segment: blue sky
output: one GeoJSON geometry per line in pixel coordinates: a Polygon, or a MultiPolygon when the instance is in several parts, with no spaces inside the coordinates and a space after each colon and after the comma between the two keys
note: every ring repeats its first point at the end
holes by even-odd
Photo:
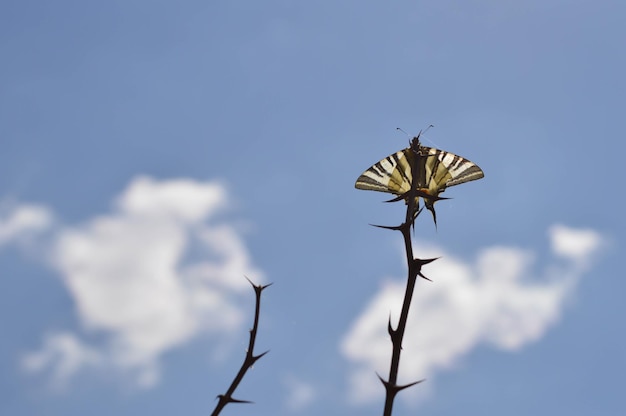
{"type": "Polygon", "coordinates": [[[254,297],[243,276],[275,284],[264,293],[258,350],[271,350],[244,380],[236,396],[256,404],[227,407],[223,415],[381,415],[384,392],[374,373],[385,373],[392,348],[384,332],[388,314],[396,315],[405,275],[401,236],[367,224],[398,224],[404,216],[401,204],[383,204],[384,194],[354,190],[354,181],[368,166],[409,144],[397,127],[413,134],[433,123],[423,143],[467,157],[484,169],[485,179],[448,189],[437,206],[438,230],[426,215],[415,226],[416,256],[443,256],[424,271],[434,282],[418,282],[402,358],[400,381],[428,380],[399,396],[394,414],[480,415],[488,414],[624,414],[621,385],[626,363],[622,294],[626,288],[619,261],[623,254],[623,114],[626,103],[625,6],[619,2],[558,1],[316,2],[49,2],[7,0],[0,5],[0,319],[0,413],[8,415],[131,415],[208,414],[243,360],[254,297]]]}

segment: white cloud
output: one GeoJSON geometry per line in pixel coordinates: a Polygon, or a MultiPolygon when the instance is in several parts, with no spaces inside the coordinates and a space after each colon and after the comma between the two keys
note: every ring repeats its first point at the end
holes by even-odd
{"type": "Polygon", "coordinates": [[[10,211],[8,212],[0,213],[0,246],[10,243],[37,232],[40,232],[48,228],[52,223],[52,215],[47,208],[37,205],[23,205],[11,208],[11,210],[5,209],[2,211],[10,211]]]}
{"type": "Polygon", "coordinates": [[[225,189],[219,183],[202,183],[187,179],[171,180],[160,182],[155,181],[149,177],[142,176],[135,179],[121,196],[117,199],[116,204],[120,211],[132,216],[145,216],[159,218],[169,218],[178,220],[184,223],[194,223],[202,220],[214,214],[220,209],[227,205],[225,189]]]}
{"type": "MultiPolygon", "coordinates": [[[[453,367],[463,356],[483,342],[511,352],[539,339],[559,318],[566,297],[590,262],[592,255],[601,243],[602,237],[594,231],[555,226],[551,230],[553,254],[564,256],[570,261],[565,265],[551,265],[537,278],[533,278],[532,267],[534,259],[532,253],[517,248],[505,247],[492,247],[481,250],[474,262],[468,263],[438,248],[421,243],[415,244],[415,251],[421,258],[442,257],[424,268],[423,272],[435,282],[419,281],[415,290],[404,341],[399,383],[404,383],[432,377],[440,370],[453,367]]],[[[387,333],[387,320],[390,310],[393,326],[397,323],[405,287],[404,281],[388,280],[353,324],[341,345],[342,352],[354,365],[349,378],[349,396],[353,403],[366,403],[380,399],[384,390],[375,374],[387,375],[392,346],[387,333]]]]}
{"type": "MultiPolygon", "coordinates": [[[[216,221],[215,217],[228,203],[226,190],[219,183],[204,183],[188,180],[156,181],[147,177],[139,177],[133,181],[116,201],[116,208],[112,213],[96,217],[84,224],[59,230],[52,252],[52,260],[73,300],[84,330],[105,335],[106,343],[97,350],[100,360],[115,368],[133,372],[138,386],[150,387],[159,381],[159,358],[165,352],[187,342],[201,332],[226,333],[239,330],[244,318],[238,304],[238,296],[249,289],[244,274],[259,284],[263,275],[252,266],[245,246],[237,230],[227,223],[216,221]]],[[[59,356],[48,352],[56,347],[47,340],[41,351],[29,355],[31,364],[35,357],[46,357],[51,364],[59,356]]],[[[86,360],[76,362],[65,378],[76,372],[86,360]]],[[[41,369],[35,365],[25,365],[26,369],[34,371],[41,369]]]]}
{"type": "Polygon", "coordinates": [[[317,398],[317,393],[314,387],[310,384],[299,379],[292,375],[288,375],[283,378],[283,383],[287,390],[285,406],[291,412],[299,412],[311,404],[317,398]]]}
{"type": "Polygon", "coordinates": [[[549,235],[551,239],[552,250],[557,254],[570,260],[578,262],[585,265],[589,258],[589,254],[598,249],[601,245],[601,236],[593,230],[589,229],[575,229],[560,225],[553,225],[549,230],[549,235]]]}
{"type": "Polygon", "coordinates": [[[96,367],[101,364],[101,354],[94,349],[85,345],[73,334],[66,332],[60,332],[46,336],[43,347],[40,351],[25,355],[22,359],[22,367],[29,372],[39,372],[50,369],[56,387],[64,387],[68,381],[78,370],[87,366],[92,367],[96,367]]]}

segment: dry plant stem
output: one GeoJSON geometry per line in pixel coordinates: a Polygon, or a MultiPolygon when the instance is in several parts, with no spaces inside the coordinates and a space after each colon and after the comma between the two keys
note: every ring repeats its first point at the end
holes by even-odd
{"type": "Polygon", "coordinates": [[[272,284],[269,284],[264,286],[258,285],[254,285],[248,278],[248,280],[253,287],[255,292],[256,298],[255,313],[253,326],[250,332],[249,344],[244,361],[239,371],[225,394],[217,396],[219,400],[211,416],[215,416],[219,415],[222,409],[229,403],[252,403],[249,401],[235,399],[231,396],[242,380],[248,369],[252,367],[256,361],[269,352],[267,351],[256,356],[253,354],[257,332],[259,319],[261,294],[264,289],[272,284]]]}
{"type": "MultiPolygon", "coordinates": [[[[416,201],[416,196],[418,193],[416,189],[412,189],[406,196],[408,201],[405,222],[396,227],[382,227],[385,228],[399,230],[403,235],[407,259],[408,271],[408,278],[401,312],[397,327],[394,330],[389,317],[388,330],[392,343],[392,357],[390,367],[388,380],[386,381],[379,376],[380,380],[385,385],[386,395],[383,416],[391,416],[395,397],[399,391],[419,383],[424,380],[418,381],[404,385],[398,385],[397,382],[402,347],[402,343],[407,323],[410,306],[416,282],[418,276],[428,280],[421,272],[422,265],[429,263],[436,259],[417,259],[413,257],[412,242],[410,232],[416,218],[421,212],[417,210],[416,201]]],[[[416,172],[413,172],[413,178],[417,177],[416,172]]]]}

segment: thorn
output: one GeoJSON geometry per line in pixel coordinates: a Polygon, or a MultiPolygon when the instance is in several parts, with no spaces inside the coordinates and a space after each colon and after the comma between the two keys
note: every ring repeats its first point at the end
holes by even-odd
{"type": "Polygon", "coordinates": [[[418,267],[428,264],[440,258],[441,257],[435,257],[437,258],[421,259],[416,258],[415,257],[414,262],[416,262],[418,267]]]}
{"type": "Polygon", "coordinates": [[[437,195],[432,195],[425,191],[418,189],[410,190],[389,200],[383,201],[388,203],[391,202],[396,202],[402,200],[408,200],[410,194],[413,192],[415,197],[422,197],[426,201],[433,203],[440,200],[451,199],[446,197],[441,197],[437,195]]]}
{"type": "Polygon", "coordinates": [[[389,315],[388,324],[388,332],[391,338],[393,338],[396,333],[396,331],[397,330],[393,329],[391,322],[391,315],[389,315]]]}
{"type": "Polygon", "coordinates": [[[400,195],[392,199],[384,201],[382,201],[387,203],[401,201],[399,200],[405,199],[405,198],[407,194],[406,193],[401,195],[400,195]]]}
{"type": "Polygon", "coordinates": [[[251,358],[252,358],[252,362],[253,364],[258,360],[268,353],[271,350],[268,350],[256,356],[253,355],[251,358]]]}
{"type": "Polygon", "coordinates": [[[413,386],[422,382],[426,380],[424,379],[408,384],[404,385],[400,385],[396,386],[398,392],[399,391],[400,391],[413,386]]]}
{"type": "Polygon", "coordinates": [[[436,214],[434,207],[435,206],[431,203],[427,203],[426,205],[429,211],[431,212],[436,229],[437,229],[437,225],[436,214]]]}
{"type": "Polygon", "coordinates": [[[257,285],[250,280],[245,274],[244,276],[246,279],[252,286],[255,291],[255,292],[263,289],[259,289],[262,287],[261,285],[257,285]]]}
{"type": "Polygon", "coordinates": [[[244,276],[246,279],[252,286],[255,291],[255,293],[260,293],[265,289],[270,286],[274,284],[272,281],[271,283],[264,285],[257,285],[252,282],[245,274],[244,276]]]}
{"type": "Polygon", "coordinates": [[[424,207],[422,205],[422,207],[415,211],[413,215],[413,217],[411,221],[411,228],[412,228],[414,235],[415,233],[415,221],[419,215],[422,211],[424,207]]]}
{"type": "Polygon", "coordinates": [[[422,382],[426,380],[424,379],[415,382],[404,385],[396,385],[392,386],[389,382],[384,380],[377,372],[376,374],[377,376],[381,382],[385,387],[387,390],[391,390],[394,395],[400,391],[413,386],[422,382]]]}
{"type": "Polygon", "coordinates": [[[424,279],[429,281],[432,282],[432,280],[428,278],[420,272],[418,272],[418,275],[424,279]]]}
{"type": "Polygon", "coordinates": [[[216,396],[216,399],[223,400],[224,400],[228,403],[253,403],[252,401],[248,401],[235,399],[231,397],[227,397],[226,395],[220,394],[216,396]]]}
{"type": "Polygon", "coordinates": [[[428,198],[424,198],[426,202],[425,203],[427,209],[431,212],[436,229],[437,227],[436,213],[434,207],[434,203],[441,200],[447,200],[452,198],[442,197],[435,195],[437,196],[432,196],[428,198]]]}
{"type": "Polygon", "coordinates": [[[369,224],[369,225],[380,228],[394,230],[401,230],[402,225],[398,226],[386,226],[373,224],[369,224]]]}
{"type": "Polygon", "coordinates": [[[386,381],[376,372],[377,377],[378,377],[381,382],[385,387],[386,389],[390,386],[388,381],[386,381]]]}
{"type": "Polygon", "coordinates": [[[231,397],[228,401],[231,403],[253,403],[255,402],[245,400],[241,400],[237,399],[231,397]]]}
{"type": "Polygon", "coordinates": [[[438,259],[439,258],[424,259],[420,259],[414,258],[412,262],[411,266],[413,270],[417,270],[417,273],[420,274],[422,266],[432,262],[433,261],[438,259]]]}
{"type": "Polygon", "coordinates": [[[438,196],[429,196],[429,200],[430,199],[434,202],[432,203],[443,200],[449,200],[454,198],[448,197],[441,197],[437,195],[438,196]]]}

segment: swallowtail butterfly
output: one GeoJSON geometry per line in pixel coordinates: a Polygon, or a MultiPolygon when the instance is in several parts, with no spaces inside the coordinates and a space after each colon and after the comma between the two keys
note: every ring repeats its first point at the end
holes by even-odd
{"type": "Polygon", "coordinates": [[[416,211],[419,207],[419,199],[422,198],[427,209],[431,211],[436,226],[436,216],[433,203],[440,199],[439,194],[448,187],[485,177],[483,171],[474,163],[462,157],[449,152],[420,145],[419,135],[414,137],[409,147],[386,157],[366,170],[357,180],[354,186],[358,189],[385,192],[394,194],[401,198],[406,198],[413,184],[417,192],[416,211]],[[416,171],[416,178],[412,177],[416,171]]]}

